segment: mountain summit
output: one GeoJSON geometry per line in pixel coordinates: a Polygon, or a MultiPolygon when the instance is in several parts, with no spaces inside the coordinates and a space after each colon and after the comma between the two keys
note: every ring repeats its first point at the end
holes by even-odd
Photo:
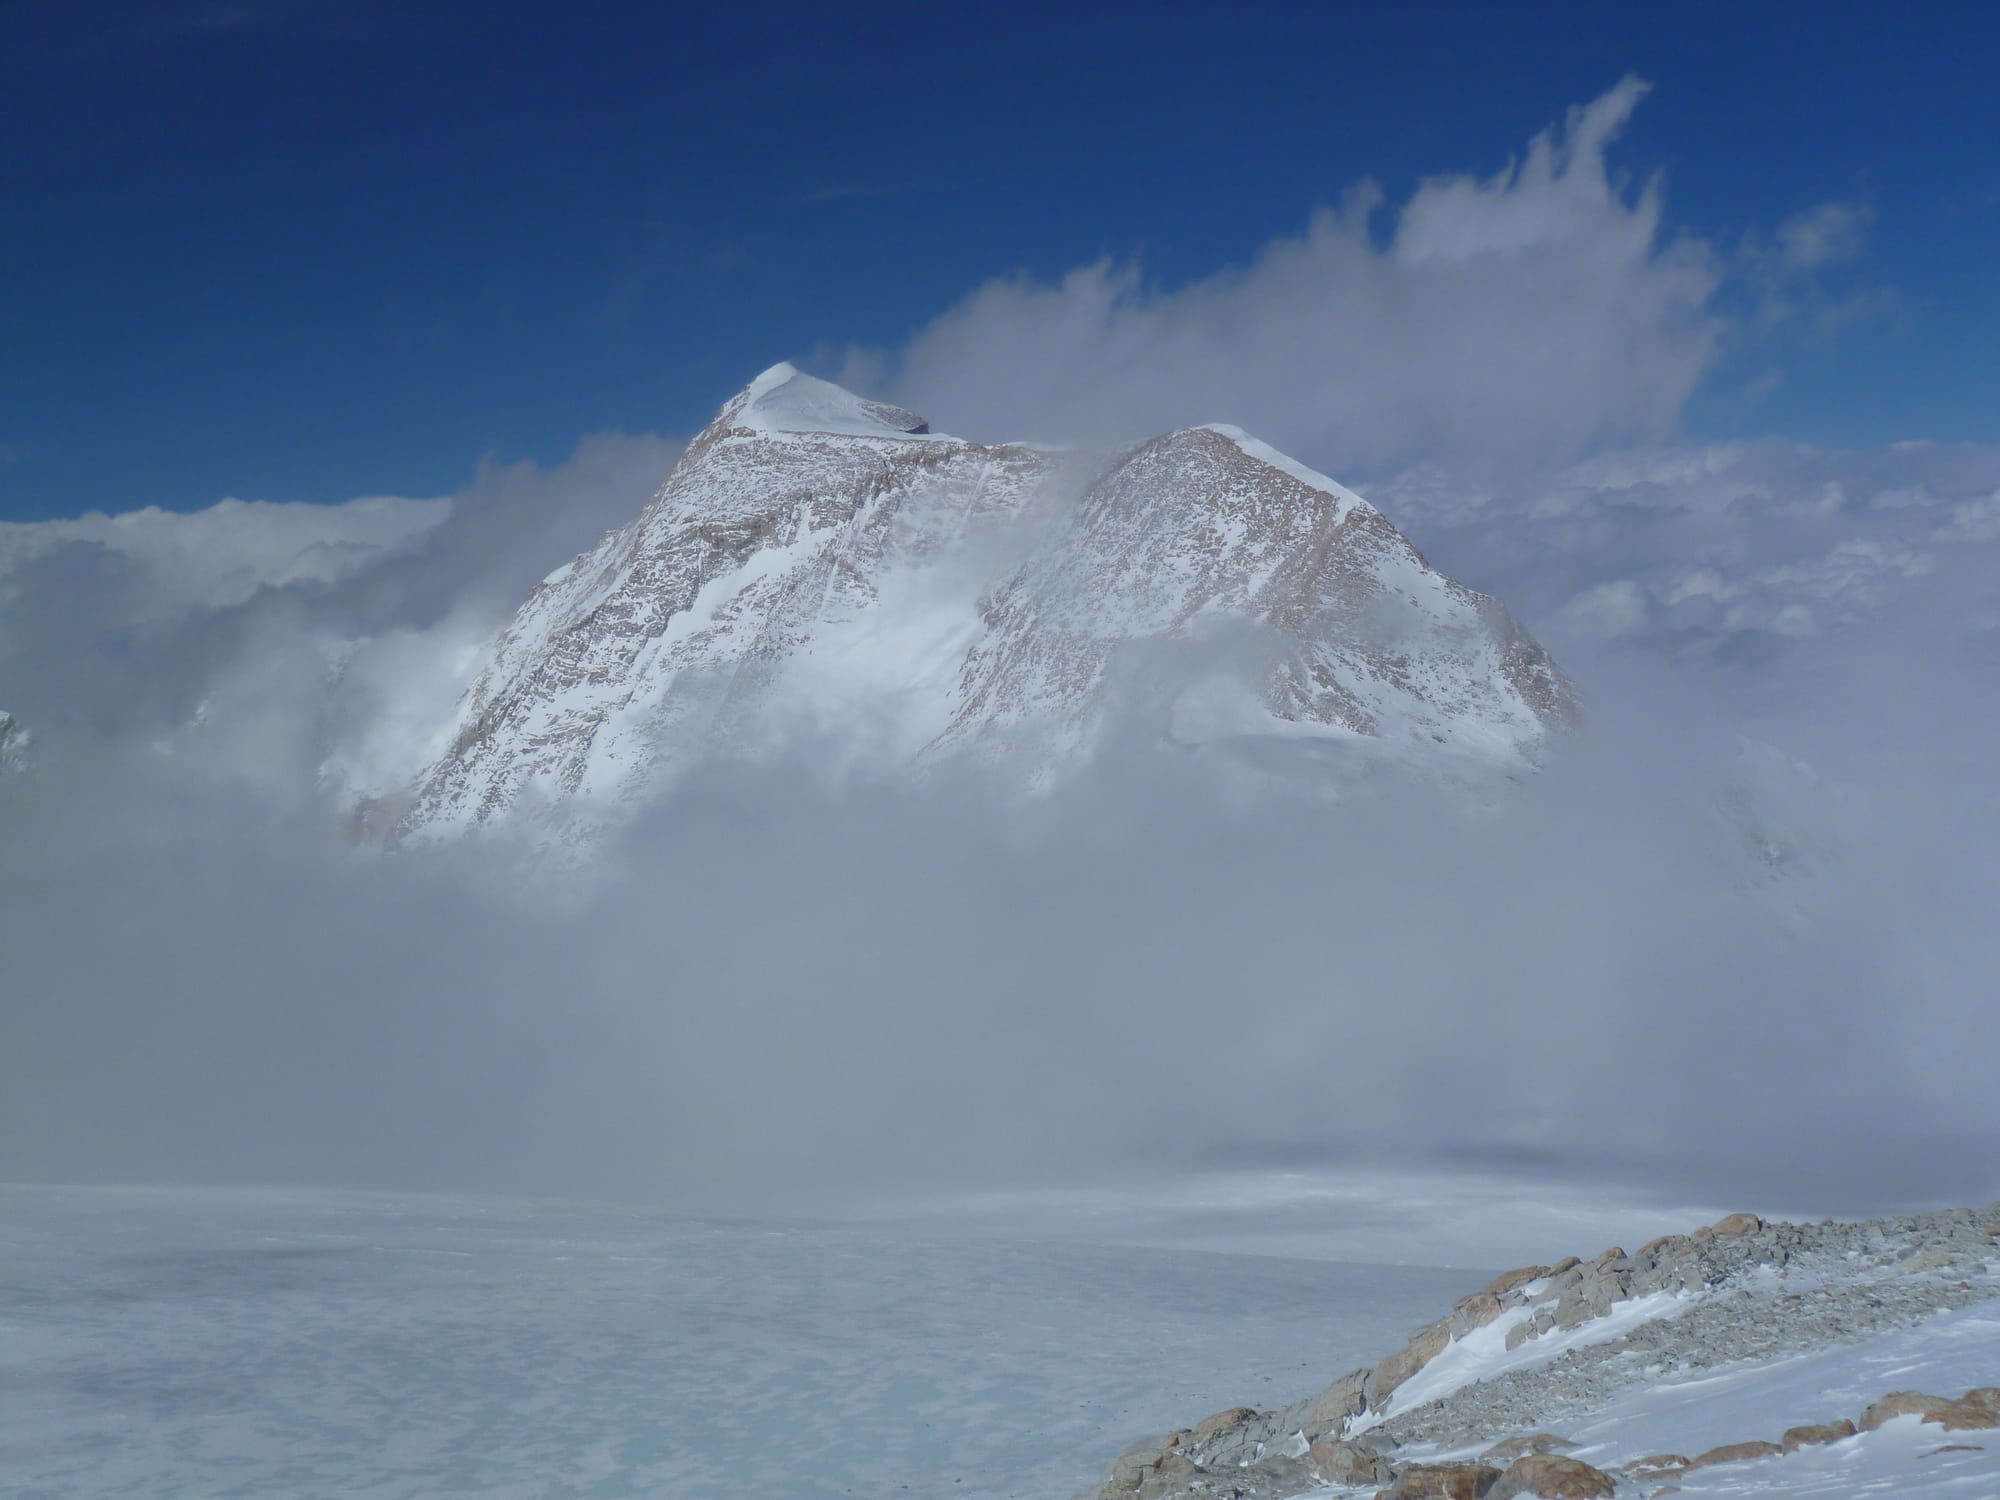
{"type": "Polygon", "coordinates": [[[1499,603],[1444,578],[1362,497],[1228,425],[1175,431],[1104,457],[1020,444],[987,445],[933,433],[920,417],[778,364],[756,378],[692,441],[643,512],[537,587],[495,643],[461,709],[449,747],[421,778],[401,823],[406,836],[432,838],[526,813],[574,830],[607,825],[677,771],[703,758],[810,745],[817,755],[912,767],[969,755],[1044,786],[1110,748],[1312,738],[1370,756],[1516,769],[1530,764],[1573,709],[1568,681],[1499,603]]]}

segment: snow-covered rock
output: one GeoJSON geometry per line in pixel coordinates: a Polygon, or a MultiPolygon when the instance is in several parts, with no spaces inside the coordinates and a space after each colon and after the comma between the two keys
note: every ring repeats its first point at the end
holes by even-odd
{"type": "Polygon", "coordinates": [[[1016,444],[985,445],[931,432],[921,418],[778,365],[733,398],[689,447],[641,515],[541,584],[500,636],[463,704],[449,749],[423,775],[401,823],[406,836],[429,839],[527,815],[571,834],[607,825],[681,769],[708,756],[753,756],[802,740],[870,765],[920,767],[962,755],[1008,767],[1042,786],[1096,757],[1120,734],[1149,746],[1311,735],[1391,757],[1513,770],[1529,765],[1573,709],[1569,683],[1501,605],[1438,575],[1382,515],[1358,496],[1232,427],[1176,431],[1105,458],[1016,444]]]}
{"type": "Polygon", "coordinates": [[[1225,1490],[1242,1500],[1303,1500],[1375,1485],[1393,1469],[1392,1495],[1450,1494],[1449,1476],[1508,1461],[1467,1480],[1471,1494],[1606,1495],[1669,1478],[1689,1493],[1989,1495],[1999,1470],[1984,1448],[1942,1446],[1942,1435],[2000,1427],[2000,1259],[2000,1205],[1854,1223],[1782,1224],[1739,1212],[1688,1235],[1668,1235],[1639,1248],[1510,1271],[1459,1304],[1497,1298],[1504,1314],[1459,1335],[1445,1318],[1418,1330],[1403,1350],[1295,1404],[1146,1440],[1120,1454],[1091,1500],[1191,1500],[1225,1490]],[[1572,1328],[1547,1315],[1593,1284],[1613,1295],[1572,1328]],[[1876,1399],[1883,1381],[1918,1378],[1957,1397],[1901,1390],[1876,1399]],[[1970,1461],[1915,1467],[1954,1450],[1970,1461]],[[1569,1449],[1563,1459],[1541,1459],[1530,1450],[1569,1449]]]}

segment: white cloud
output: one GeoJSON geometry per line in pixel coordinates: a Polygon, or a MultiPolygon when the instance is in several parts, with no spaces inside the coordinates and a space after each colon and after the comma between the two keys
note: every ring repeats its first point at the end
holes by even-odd
{"type": "Polygon", "coordinates": [[[80,741],[141,743],[281,800],[315,800],[328,790],[373,790],[413,776],[448,721],[480,650],[539,579],[637,512],[671,464],[679,445],[656,437],[609,434],[586,438],[562,465],[488,464],[456,495],[432,500],[369,498],[334,506],[228,500],[186,515],[150,508],[0,529],[0,704],[38,734],[44,757],[65,754],[80,741]]]}
{"type": "Polygon", "coordinates": [[[0,592],[5,590],[8,576],[51,551],[67,545],[91,546],[131,561],[156,592],[156,603],[169,611],[240,604],[263,588],[304,581],[331,582],[408,546],[450,516],[451,500],[368,497],[334,505],[226,499],[201,511],[179,513],[154,507],[32,523],[0,523],[0,592]]]}
{"type": "Polygon", "coordinates": [[[1663,235],[1660,183],[1627,187],[1611,172],[1606,153],[1646,90],[1630,78],[1532,141],[1525,156],[1490,175],[1428,178],[1393,215],[1381,239],[1381,190],[1365,182],[1313,217],[1302,235],[1272,241],[1248,264],[1173,289],[1150,285],[1139,266],[1100,261],[1047,283],[1019,276],[989,282],[927,326],[893,360],[869,351],[851,356],[846,378],[863,382],[892,369],[888,392],[946,429],[988,438],[1123,439],[1204,421],[1232,420],[1336,474],[1423,456],[1515,465],[1573,456],[1591,447],[1665,432],[1717,352],[1721,323],[1707,311],[1720,276],[1719,257],[1703,242],[1663,235]]]}
{"type": "Polygon", "coordinates": [[[1635,450],[1603,454],[1534,479],[1488,484],[1435,464],[1418,466],[1369,492],[1446,570],[1498,595],[1572,651],[1614,639],[1667,655],[1721,660],[1777,636],[1849,640],[1924,599],[1960,598],[1968,620],[1978,617],[1983,579],[1999,576],[2000,448],[1909,443],[1849,453],[1769,441],[1635,450]]]}
{"type": "Polygon", "coordinates": [[[1804,272],[1856,257],[1861,251],[1874,219],[1872,207],[1862,202],[1830,201],[1793,215],[1781,223],[1775,235],[1777,253],[1785,268],[1804,272]]]}

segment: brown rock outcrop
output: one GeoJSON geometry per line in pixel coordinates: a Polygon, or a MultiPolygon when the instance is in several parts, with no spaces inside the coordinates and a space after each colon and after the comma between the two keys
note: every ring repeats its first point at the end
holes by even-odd
{"type": "Polygon", "coordinates": [[[1487,1500],[1513,1500],[1517,1497],[1537,1497],[1541,1500],[1610,1500],[1615,1495],[1616,1483],[1612,1476],[1582,1461],[1554,1454],[1533,1454],[1522,1457],[1511,1465],[1488,1493],[1487,1500]]]}
{"type": "Polygon", "coordinates": [[[1781,1435],[1780,1446],[1784,1452],[1791,1453],[1802,1447],[1827,1444],[1855,1434],[1857,1429],[1852,1420],[1843,1419],[1831,1423],[1798,1425],[1788,1429],[1781,1435]]]}
{"type": "Polygon", "coordinates": [[[1461,1300],[1456,1306],[1450,1320],[1451,1337],[1457,1338],[1495,1321],[1503,1310],[1499,1299],[1491,1294],[1479,1293],[1461,1300]]]}
{"type": "Polygon", "coordinates": [[[1492,1466],[1477,1464],[1408,1465],[1399,1472],[1394,1483],[1386,1493],[1388,1500],[1483,1500],[1501,1477],[1503,1471],[1492,1466]]]}
{"type": "Polygon", "coordinates": [[[1686,1466],[1691,1470],[1725,1464],[1737,1463],[1779,1454],[1783,1452],[1779,1444],[1760,1440],[1721,1445],[1697,1456],[1686,1466]]]}
{"type": "Polygon", "coordinates": [[[2000,1386],[1977,1386],[1955,1400],[1950,1396],[1928,1396],[1919,1390],[1894,1390],[1862,1413],[1862,1432],[1873,1432],[1885,1422],[1894,1422],[1898,1416],[1914,1416],[1923,1422],[1933,1422],[1948,1432],[1963,1432],[1969,1428],[2000,1428],[2000,1386]]]}
{"type": "Polygon", "coordinates": [[[1368,1409],[1381,1411],[1395,1390],[1449,1345],[1451,1338],[1448,1318],[1428,1325],[1415,1332],[1404,1349],[1382,1361],[1369,1374],[1364,1387],[1368,1409]]]}

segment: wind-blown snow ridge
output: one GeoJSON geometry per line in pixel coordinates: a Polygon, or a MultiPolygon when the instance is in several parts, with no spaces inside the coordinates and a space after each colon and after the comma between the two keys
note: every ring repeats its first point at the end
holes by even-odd
{"type": "Polygon", "coordinates": [[[1186,428],[1101,458],[1020,444],[987,445],[931,433],[921,418],[779,364],[758,375],[692,442],[643,513],[542,583],[494,644],[444,754],[424,775],[399,817],[404,835],[427,839],[530,813],[564,836],[611,825],[680,770],[709,756],[763,756],[798,738],[866,767],[918,767],[961,755],[1006,768],[1026,786],[1046,786],[1116,746],[1181,748],[1316,736],[1396,761],[1521,769],[1573,712],[1568,681],[1498,603],[1440,576],[1380,513],[1352,492],[1232,426],[1186,428]]]}
{"type": "Polygon", "coordinates": [[[901,408],[861,398],[832,383],[805,374],[788,362],[780,362],[757,376],[724,414],[732,428],[761,433],[836,434],[871,437],[928,438],[934,441],[955,441],[930,432],[923,419],[901,408]]]}

